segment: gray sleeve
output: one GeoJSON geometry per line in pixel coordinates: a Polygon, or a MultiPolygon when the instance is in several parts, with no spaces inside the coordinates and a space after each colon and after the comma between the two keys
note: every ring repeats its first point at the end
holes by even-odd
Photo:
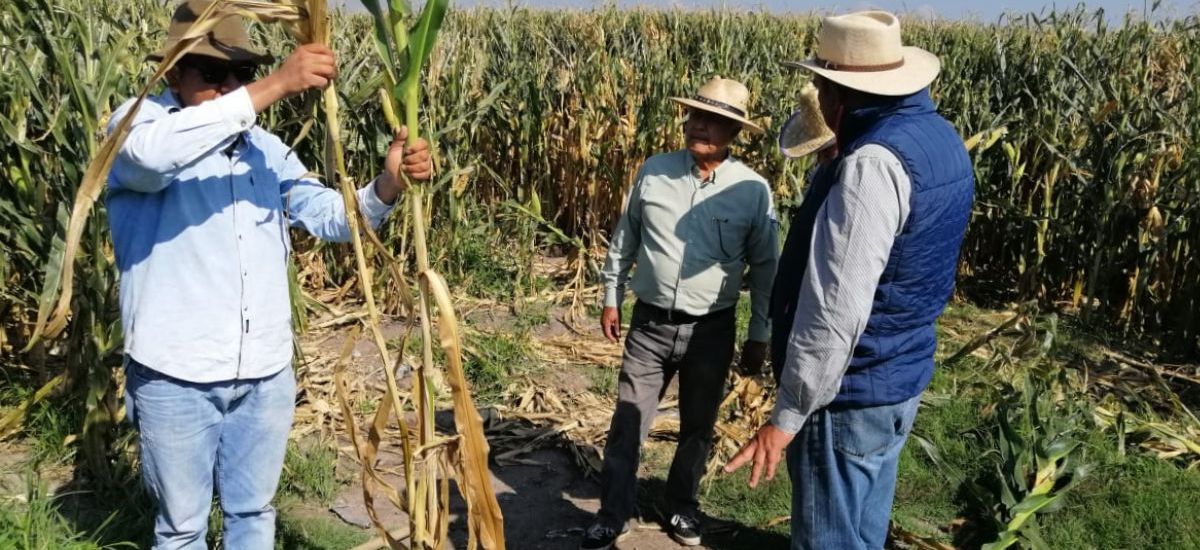
{"type": "Polygon", "coordinates": [[[797,433],[811,414],[830,403],[836,396],[853,351],[869,317],[875,292],[894,243],[908,216],[911,182],[896,156],[881,146],[867,145],[842,161],[836,184],[818,213],[812,238],[811,252],[800,288],[793,328],[789,338],[778,399],[770,422],[787,433],[797,433]]]}
{"type": "Polygon", "coordinates": [[[641,243],[641,207],[639,196],[644,177],[644,165],[638,172],[628,195],[625,208],[621,215],[616,229],[612,234],[606,259],[600,275],[604,285],[603,307],[620,307],[629,273],[632,267],[641,243]]]}
{"type": "Polygon", "coordinates": [[[757,342],[767,342],[770,337],[770,322],[768,316],[769,302],[779,254],[777,221],[769,186],[764,181],[765,199],[756,217],[748,237],[747,248],[748,278],[751,303],[751,314],[748,330],[748,339],[757,342]]]}

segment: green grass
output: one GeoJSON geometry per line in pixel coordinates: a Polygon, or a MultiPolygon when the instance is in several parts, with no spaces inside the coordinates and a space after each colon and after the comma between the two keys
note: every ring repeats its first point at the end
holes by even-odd
{"type": "Polygon", "coordinates": [[[451,236],[445,264],[437,270],[444,273],[455,292],[465,292],[470,295],[504,302],[548,287],[551,283],[546,278],[532,276],[529,263],[535,252],[528,244],[520,245],[512,235],[498,232],[494,224],[481,223],[451,236]]]}
{"type": "Polygon", "coordinates": [[[1200,548],[1200,524],[1196,520],[1200,515],[1200,472],[1179,469],[1171,464],[1153,458],[1137,456],[1122,464],[1107,457],[1098,470],[1073,491],[1064,509],[1043,521],[1043,534],[1052,548],[1156,548],[1169,549],[1200,548]]]}
{"type": "MultiPolygon", "coordinates": [[[[152,504],[135,477],[121,490],[83,489],[68,489],[63,496],[49,496],[34,461],[14,467],[18,473],[29,480],[28,490],[17,500],[0,502],[0,548],[18,550],[85,550],[115,548],[144,548],[149,546],[152,536],[152,504]]],[[[327,443],[316,441],[289,444],[275,505],[278,510],[276,547],[283,549],[320,549],[339,550],[361,544],[373,535],[371,531],[344,524],[324,511],[350,479],[335,468],[335,452],[327,443]]],[[[217,544],[221,539],[222,517],[215,498],[210,513],[209,544],[217,544]]]]}
{"type": "MultiPolygon", "coordinates": [[[[968,487],[969,482],[981,483],[995,474],[997,439],[996,420],[990,409],[999,386],[1011,376],[1012,367],[1000,370],[979,357],[968,357],[952,368],[939,368],[925,396],[912,435],[901,456],[892,518],[907,530],[963,548],[977,548],[996,534],[988,510],[979,509],[979,500],[968,487]],[[964,519],[968,522],[962,531],[951,533],[949,526],[964,519]]],[[[1084,460],[1095,468],[1067,493],[1062,509],[1038,516],[1040,532],[1050,548],[1200,548],[1200,488],[1200,471],[1181,468],[1177,463],[1160,460],[1129,448],[1122,453],[1113,434],[1091,427],[1080,434],[1084,460]]],[[[707,478],[702,488],[703,510],[712,517],[738,522],[747,532],[764,536],[788,533],[786,522],[767,529],[768,521],[789,514],[791,489],[785,468],[774,482],[765,482],[755,491],[746,487],[747,471],[707,478]]],[[[954,305],[942,322],[963,340],[990,328],[991,320],[1006,317],[989,310],[954,305]]],[[[1054,353],[1055,362],[1069,366],[1086,351],[1091,338],[1076,326],[1068,325],[1054,353]]],[[[665,476],[674,446],[662,443],[646,454],[643,475],[654,490],[665,476]]],[[[767,538],[740,535],[724,548],[754,548],[767,538]]],[[[947,354],[963,343],[944,335],[947,354]]],[[[653,504],[656,495],[643,495],[644,506],[653,504]]],[[[1053,414],[1071,414],[1062,406],[1053,414]]]]}
{"type": "Polygon", "coordinates": [[[735,521],[742,525],[767,531],[787,535],[789,525],[785,522],[770,528],[766,527],[768,523],[777,518],[790,514],[791,504],[791,484],[785,464],[781,463],[774,480],[762,481],[757,489],[752,490],[748,488],[749,467],[730,475],[720,474],[707,481],[707,486],[702,488],[701,499],[705,512],[720,519],[735,521]]]}
{"type": "Polygon", "coordinates": [[[279,489],[281,494],[304,500],[311,500],[326,506],[331,504],[343,482],[348,481],[348,475],[339,476],[337,464],[337,451],[331,442],[311,440],[292,442],[288,447],[279,489]]]}
{"type": "Polygon", "coordinates": [[[306,510],[295,504],[285,504],[280,506],[280,512],[277,525],[276,550],[342,550],[354,547],[365,542],[373,536],[375,532],[348,525],[317,511],[306,510]]]}
{"type": "Polygon", "coordinates": [[[13,495],[4,495],[5,500],[0,503],[0,548],[22,550],[136,548],[148,546],[151,527],[149,514],[150,504],[138,485],[122,490],[59,489],[56,495],[50,495],[47,482],[32,463],[27,463],[19,473],[26,483],[26,491],[18,499],[13,495]]]}
{"type": "Polygon", "coordinates": [[[518,374],[534,372],[538,365],[527,333],[523,331],[514,333],[499,332],[495,333],[474,332],[467,335],[464,357],[466,375],[470,382],[476,403],[486,403],[495,401],[518,374]]]}
{"type": "MultiPolygon", "coordinates": [[[[1200,548],[1200,488],[1200,472],[1181,469],[1169,463],[1145,456],[1120,457],[1105,434],[1096,434],[1087,442],[1089,459],[1097,463],[1097,469],[1068,494],[1066,505],[1061,510],[1040,517],[1042,534],[1051,548],[1074,549],[1158,548],[1165,549],[1200,548]]],[[[950,399],[922,409],[913,432],[928,438],[936,446],[942,466],[936,465],[912,438],[901,455],[893,519],[907,530],[966,548],[977,548],[981,541],[955,540],[943,530],[959,517],[971,518],[962,483],[978,475],[991,464],[983,454],[989,446],[987,440],[965,436],[988,428],[987,421],[980,419],[975,401],[950,399]]],[[[773,480],[752,491],[746,485],[748,471],[706,479],[702,497],[705,513],[720,519],[733,520],[753,530],[787,534],[787,523],[766,530],[768,520],[789,514],[791,487],[785,469],[773,480]]],[[[660,479],[665,475],[670,452],[647,453],[652,475],[660,479]]]]}
{"type": "MultiPolygon", "coordinates": [[[[994,462],[995,421],[989,410],[998,386],[1012,377],[1012,367],[998,369],[979,357],[969,357],[951,368],[939,368],[927,392],[910,440],[901,456],[893,519],[909,531],[970,549],[988,540],[988,512],[979,510],[965,484],[991,474],[994,462]],[[969,523],[963,534],[949,534],[946,528],[961,518],[969,523]]],[[[1082,434],[1086,460],[1095,467],[1067,496],[1065,504],[1059,511],[1039,516],[1041,533],[1051,548],[1200,548],[1200,472],[1144,455],[1131,446],[1122,454],[1112,433],[1092,429],[1082,434]]],[[[69,498],[51,498],[32,484],[27,504],[5,502],[0,508],[0,548],[70,550],[145,545],[150,537],[150,505],[135,481],[122,492],[98,491],[69,498]]],[[[325,441],[290,443],[276,505],[279,510],[276,548],[335,549],[352,547],[373,536],[373,532],[344,524],[326,512],[329,504],[352,480],[336,467],[336,451],[325,441]]],[[[767,524],[790,513],[791,486],[784,466],[776,479],[751,491],[746,485],[748,471],[710,477],[702,487],[701,498],[706,514],[740,524],[739,534],[717,547],[753,549],[778,546],[788,532],[788,523],[767,524]]],[[[496,399],[503,387],[520,374],[538,372],[529,335],[546,310],[530,307],[517,316],[514,331],[468,332],[467,370],[481,403],[496,399]]],[[[36,464],[60,464],[74,456],[62,442],[71,432],[73,408],[41,406],[32,411],[29,430],[31,464],[24,466],[33,478],[36,464]]],[[[660,512],[662,488],[674,444],[651,444],[644,453],[640,499],[643,511],[660,512]]],[[[990,310],[954,305],[943,320],[944,355],[1003,315],[990,310]]],[[[1069,324],[1054,355],[1060,363],[1068,364],[1085,352],[1092,339],[1069,324]]],[[[589,368],[590,389],[597,394],[612,393],[617,373],[614,369],[589,368]]],[[[739,303],[739,328],[743,330],[750,310],[745,296],[739,303]]],[[[220,515],[214,507],[212,541],[219,540],[220,515]]]]}
{"type": "Polygon", "coordinates": [[[619,369],[609,368],[597,365],[587,366],[585,371],[589,379],[589,390],[596,395],[605,396],[614,396],[615,398],[619,373],[619,369]]]}

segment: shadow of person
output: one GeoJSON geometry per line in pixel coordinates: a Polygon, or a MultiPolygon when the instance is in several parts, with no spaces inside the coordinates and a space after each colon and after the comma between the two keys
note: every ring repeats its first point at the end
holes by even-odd
{"type": "Polygon", "coordinates": [[[131,443],[136,439],[136,431],[124,424],[116,428],[119,432],[108,454],[108,482],[104,483],[89,473],[89,464],[81,455],[76,459],[70,481],[55,491],[54,499],[58,512],[73,533],[86,534],[86,539],[103,548],[131,544],[137,548],[149,548],[152,542],[154,526],[154,504],[144,489],[131,443]]]}
{"type": "Polygon", "coordinates": [[[720,281],[692,281],[693,286],[724,289],[732,281],[739,280],[747,264],[747,256],[753,245],[753,228],[764,202],[769,200],[769,190],[761,181],[743,180],[731,183],[701,183],[701,189],[706,191],[707,197],[693,204],[675,225],[674,232],[677,239],[685,244],[681,256],[680,275],[681,283],[698,277],[705,278],[721,277],[720,281]]]}
{"type": "MultiPolygon", "coordinates": [[[[493,459],[490,465],[494,487],[503,515],[507,548],[526,550],[577,550],[587,527],[592,523],[600,505],[601,489],[597,472],[590,472],[580,467],[565,439],[543,441],[542,447],[515,458],[518,462],[499,466],[494,460],[501,442],[495,431],[488,436],[493,459]]],[[[748,526],[731,519],[714,517],[705,522],[707,532],[703,547],[723,550],[788,548],[788,537],[754,526],[748,526]]],[[[660,525],[665,529],[665,488],[665,470],[658,475],[638,480],[635,519],[644,526],[660,525]]],[[[464,547],[467,541],[467,509],[455,486],[452,490],[451,508],[454,518],[451,524],[451,538],[455,547],[464,547]]],[[[439,411],[437,422],[442,431],[453,430],[452,411],[439,411]]],[[[519,429],[538,430],[534,423],[522,421],[519,429]]]]}
{"type": "MultiPolygon", "coordinates": [[[[731,518],[706,514],[702,507],[702,547],[713,550],[785,550],[789,548],[790,540],[786,535],[756,526],[747,525],[731,518]]],[[[666,482],[663,477],[657,476],[639,480],[638,491],[638,505],[640,512],[640,520],[643,525],[658,525],[666,533],[670,517],[667,513],[665,500],[666,482]]]]}

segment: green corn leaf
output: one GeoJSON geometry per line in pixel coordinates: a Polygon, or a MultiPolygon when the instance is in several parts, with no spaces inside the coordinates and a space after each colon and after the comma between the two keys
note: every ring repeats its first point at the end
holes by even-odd
{"type": "Polygon", "coordinates": [[[415,80],[419,77],[419,72],[428,60],[448,7],[448,0],[428,0],[423,9],[420,19],[411,31],[409,51],[410,64],[408,77],[415,80]]]}
{"type": "Polygon", "coordinates": [[[378,0],[363,0],[363,4],[372,15],[374,33],[373,34],[374,42],[384,68],[392,82],[396,81],[396,66],[397,53],[393,51],[392,46],[394,40],[390,26],[385,23],[386,17],[378,0]]]}
{"type": "Polygon", "coordinates": [[[407,0],[389,0],[389,13],[388,24],[393,27],[400,25],[410,17],[413,12],[411,3],[407,0]]]}

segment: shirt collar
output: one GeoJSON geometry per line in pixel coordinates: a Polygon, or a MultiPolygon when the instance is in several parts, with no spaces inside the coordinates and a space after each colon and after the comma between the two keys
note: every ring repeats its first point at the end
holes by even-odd
{"type": "Polygon", "coordinates": [[[155,101],[165,107],[168,113],[175,113],[183,108],[175,94],[170,88],[166,88],[164,91],[153,98],[155,101]]]}
{"type": "MultiPolygon", "coordinates": [[[[727,150],[725,158],[709,175],[708,179],[703,181],[715,182],[717,174],[723,170],[726,166],[730,165],[736,161],[730,150],[727,150]]],[[[690,174],[695,178],[700,179],[700,175],[699,168],[694,158],[691,153],[685,150],[686,154],[687,167],[690,174]]]]}

